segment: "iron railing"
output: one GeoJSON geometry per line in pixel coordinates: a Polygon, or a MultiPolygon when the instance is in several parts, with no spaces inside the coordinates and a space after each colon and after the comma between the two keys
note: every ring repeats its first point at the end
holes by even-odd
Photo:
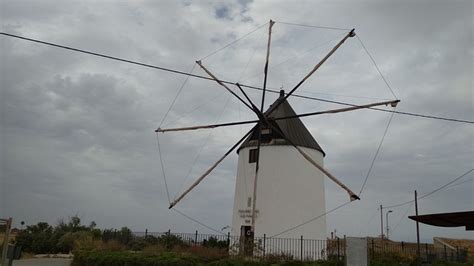
{"type": "Polygon", "coordinates": [[[171,235],[175,236],[188,245],[194,245],[216,247],[228,249],[230,255],[242,255],[251,256],[259,258],[274,257],[279,257],[283,259],[292,260],[314,261],[321,260],[343,260],[345,255],[344,240],[339,238],[323,240],[311,239],[307,239],[302,236],[299,238],[284,238],[268,237],[264,235],[260,237],[254,237],[250,240],[237,236],[230,235],[230,233],[221,235],[215,234],[201,234],[197,231],[194,233],[178,233],[167,231],[169,232],[138,232],[134,233],[136,237],[145,237],[147,236],[160,237],[171,235]]]}
{"type": "Polygon", "coordinates": [[[403,242],[398,242],[377,238],[373,238],[368,240],[368,247],[369,257],[372,259],[389,256],[393,255],[408,259],[418,259],[423,262],[434,262],[438,261],[455,262],[466,262],[468,251],[466,248],[455,247],[457,248],[451,248],[445,245],[434,246],[434,244],[424,243],[420,243],[419,252],[417,243],[403,242]]]}
{"type": "MultiPolygon", "coordinates": [[[[202,234],[197,231],[194,233],[179,233],[167,231],[169,232],[135,232],[134,236],[138,238],[174,236],[182,243],[191,246],[204,246],[218,248],[227,250],[229,255],[238,255],[251,256],[259,258],[278,258],[286,260],[316,261],[320,260],[343,261],[345,260],[346,243],[345,238],[338,238],[321,240],[311,239],[307,239],[302,236],[299,238],[282,238],[268,237],[264,235],[260,237],[247,238],[225,234],[202,234]]],[[[438,261],[465,262],[467,259],[467,249],[458,248],[454,249],[446,246],[437,246],[427,243],[420,244],[420,255],[418,258],[418,248],[416,243],[403,242],[398,242],[377,238],[367,238],[367,249],[369,261],[381,258],[393,256],[410,260],[417,259],[421,261],[432,262],[438,261]]]]}

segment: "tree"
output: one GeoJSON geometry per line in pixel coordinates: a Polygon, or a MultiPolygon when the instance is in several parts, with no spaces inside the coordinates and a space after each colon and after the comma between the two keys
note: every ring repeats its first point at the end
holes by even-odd
{"type": "Polygon", "coordinates": [[[16,241],[17,245],[21,246],[23,251],[35,253],[50,253],[56,251],[56,246],[57,238],[54,234],[54,228],[45,222],[41,222],[36,225],[27,226],[27,228],[19,233],[16,237],[16,241]]]}

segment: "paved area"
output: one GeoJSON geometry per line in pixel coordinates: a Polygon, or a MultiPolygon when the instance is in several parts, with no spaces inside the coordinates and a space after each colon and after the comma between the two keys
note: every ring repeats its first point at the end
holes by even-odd
{"type": "Polygon", "coordinates": [[[34,259],[14,260],[13,262],[13,266],[70,266],[72,261],[72,259],[68,259],[48,258],[43,258],[39,259],[34,259]]]}

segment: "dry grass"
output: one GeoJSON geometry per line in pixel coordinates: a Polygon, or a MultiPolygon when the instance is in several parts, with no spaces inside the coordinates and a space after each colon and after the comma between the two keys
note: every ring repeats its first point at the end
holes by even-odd
{"type": "Polygon", "coordinates": [[[158,245],[158,244],[156,245],[150,245],[145,247],[142,252],[145,254],[151,255],[155,255],[160,254],[166,250],[162,245],[158,245]]]}
{"type": "Polygon", "coordinates": [[[104,242],[101,240],[95,240],[95,243],[97,247],[98,245],[98,249],[102,250],[111,251],[123,251],[127,249],[127,247],[116,240],[110,240],[106,242],[104,242]]]}
{"type": "Polygon", "coordinates": [[[439,238],[439,239],[448,244],[454,247],[467,248],[468,250],[468,260],[470,261],[474,261],[474,240],[470,239],[457,239],[443,238],[439,238]]]}
{"type": "MultiPolygon", "coordinates": [[[[0,244],[4,244],[3,243],[5,239],[5,232],[1,232],[0,235],[0,244]]],[[[9,236],[10,241],[15,239],[16,238],[16,234],[12,233],[9,236]]]]}
{"type": "Polygon", "coordinates": [[[221,259],[229,256],[227,249],[222,249],[209,247],[197,246],[192,246],[188,247],[174,247],[173,252],[184,255],[193,255],[201,258],[206,259],[211,261],[221,259]]]}

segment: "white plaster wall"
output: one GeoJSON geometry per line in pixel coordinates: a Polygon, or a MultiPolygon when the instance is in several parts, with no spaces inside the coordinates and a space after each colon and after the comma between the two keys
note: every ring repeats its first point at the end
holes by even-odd
{"type": "MultiPolygon", "coordinates": [[[[302,223],[325,212],[324,175],[300,155],[293,146],[261,146],[260,167],[257,188],[257,216],[255,230],[256,237],[265,235],[269,237],[279,233],[289,228],[302,223]]],[[[240,149],[239,154],[232,223],[232,234],[240,236],[240,229],[242,225],[251,225],[251,204],[248,208],[248,198],[252,197],[255,172],[255,163],[248,164],[249,151],[251,147],[240,149]],[[248,218],[242,217],[238,210],[248,210],[248,218]]],[[[302,234],[305,239],[326,239],[326,221],[324,216],[314,221],[277,237],[280,238],[299,238],[302,234]]],[[[316,150],[302,147],[314,160],[323,165],[323,154],[316,150]]]]}

